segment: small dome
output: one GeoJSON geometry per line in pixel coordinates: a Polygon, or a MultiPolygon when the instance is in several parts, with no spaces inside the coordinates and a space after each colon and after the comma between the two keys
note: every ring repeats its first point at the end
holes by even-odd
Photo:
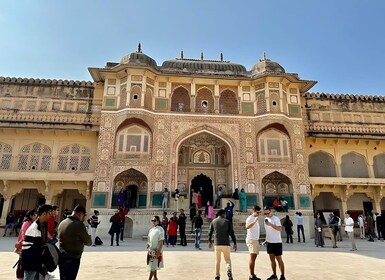
{"type": "Polygon", "coordinates": [[[266,59],[266,56],[264,52],[263,58],[258,61],[252,68],[252,71],[253,75],[267,73],[276,73],[281,74],[285,73],[285,69],[278,63],[270,60],[271,59],[266,59]]]}
{"type": "Polygon", "coordinates": [[[148,56],[140,52],[136,52],[134,53],[130,53],[125,56],[123,56],[120,62],[122,64],[135,64],[149,66],[153,68],[157,68],[157,64],[155,60],[148,56]]]}
{"type": "Polygon", "coordinates": [[[194,59],[178,59],[174,60],[170,60],[163,62],[161,69],[166,72],[172,72],[195,73],[219,74],[230,75],[234,75],[245,74],[247,73],[246,68],[242,65],[228,62],[228,61],[201,60],[194,59]]]}

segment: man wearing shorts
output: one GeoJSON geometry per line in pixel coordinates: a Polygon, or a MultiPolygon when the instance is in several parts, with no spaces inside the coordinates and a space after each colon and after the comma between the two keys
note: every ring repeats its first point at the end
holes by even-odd
{"type": "Polygon", "coordinates": [[[276,260],[277,260],[281,274],[280,280],[286,280],[284,273],[284,264],[282,258],[282,243],[281,234],[282,228],[281,224],[280,219],[272,214],[270,207],[264,207],[264,217],[265,215],[264,225],[266,233],[267,248],[267,252],[270,258],[272,271],[274,273],[266,280],[278,280],[276,272],[276,260]]]}
{"type": "Polygon", "coordinates": [[[249,267],[250,275],[249,280],[262,280],[254,274],[255,263],[257,256],[259,253],[259,247],[260,227],[258,221],[261,208],[257,205],[256,204],[253,208],[253,212],[246,220],[246,226],[245,226],[247,230],[246,240],[246,244],[248,248],[250,256],[249,263],[249,267]]]}

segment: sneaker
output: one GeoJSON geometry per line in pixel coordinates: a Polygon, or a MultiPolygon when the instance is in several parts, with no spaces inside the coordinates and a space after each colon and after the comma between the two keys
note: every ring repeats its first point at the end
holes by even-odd
{"type": "Polygon", "coordinates": [[[278,280],[278,277],[277,276],[273,274],[274,275],[272,275],[268,278],[265,280],[278,280]]]}
{"type": "Polygon", "coordinates": [[[282,274],[279,280],[286,280],[285,276],[283,275],[282,274]]]}
{"type": "Polygon", "coordinates": [[[261,278],[259,278],[255,275],[251,276],[250,275],[249,280],[261,280],[261,278]]]}
{"type": "Polygon", "coordinates": [[[232,271],[230,270],[227,271],[228,280],[233,280],[232,273],[232,271]]]}
{"type": "Polygon", "coordinates": [[[220,280],[220,276],[216,276],[215,279],[216,280],[220,280]]]}

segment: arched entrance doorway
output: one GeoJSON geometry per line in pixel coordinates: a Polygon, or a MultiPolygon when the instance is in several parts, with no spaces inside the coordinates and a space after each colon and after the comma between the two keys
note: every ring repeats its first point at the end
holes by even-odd
{"type": "MultiPolygon", "coordinates": [[[[202,206],[206,206],[207,202],[209,201],[211,206],[212,204],[213,206],[213,191],[214,193],[212,181],[207,175],[201,174],[192,179],[190,189],[194,192],[198,193],[199,191],[201,194],[202,202],[202,206]]],[[[190,206],[192,201],[192,196],[190,196],[190,206]]]]}
{"type": "Polygon", "coordinates": [[[232,153],[231,147],[226,141],[213,133],[204,130],[195,133],[181,141],[178,146],[177,155],[177,185],[179,190],[183,193],[190,195],[189,201],[191,202],[191,190],[199,190],[202,185],[202,206],[209,201],[212,203],[214,199],[214,193],[218,192],[219,187],[222,187],[224,195],[231,195],[233,186],[232,153]]]}
{"type": "Polygon", "coordinates": [[[114,180],[114,186],[111,204],[111,208],[117,208],[121,206],[128,208],[133,208],[146,207],[147,191],[148,181],[146,175],[139,171],[135,169],[131,168],[118,174],[114,180]],[[119,205],[119,201],[123,195],[123,200],[122,205],[119,205]],[[118,197],[120,193],[120,198],[118,197]]]}

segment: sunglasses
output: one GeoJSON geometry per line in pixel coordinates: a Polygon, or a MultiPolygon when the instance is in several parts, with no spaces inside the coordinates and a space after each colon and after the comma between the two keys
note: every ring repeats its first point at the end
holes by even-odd
{"type": "Polygon", "coordinates": [[[157,222],[157,220],[156,219],[152,219],[151,222],[157,222]]]}
{"type": "Polygon", "coordinates": [[[272,212],[264,212],[264,215],[268,215],[272,212]]]}

